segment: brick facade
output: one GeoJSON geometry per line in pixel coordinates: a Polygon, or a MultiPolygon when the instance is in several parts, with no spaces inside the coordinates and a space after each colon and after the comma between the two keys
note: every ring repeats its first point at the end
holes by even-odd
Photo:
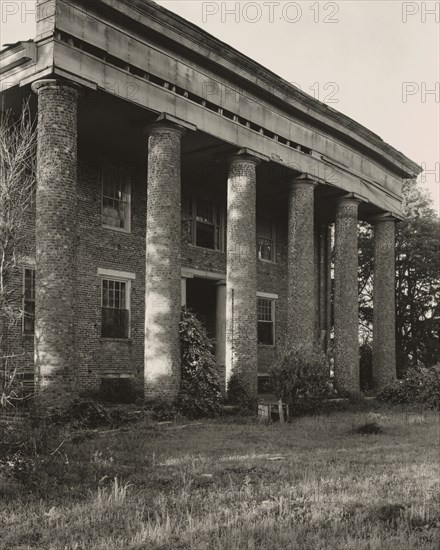
{"type": "MultiPolygon", "coordinates": [[[[145,247],[147,196],[143,166],[136,157],[126,157],[115,151],[110,150],[97,156],[79,155],[77,174],[77,234],[75,254],[76,284],[75,334],[77,345],[76,362],[74,367],[78,393],[85,394],[99,391],[103,377],[128,377],[133,387],[141,394],[143,390],[144,372],[144,347],[145,247]],[[101,278],[98,273],[99,268],[135,273],[136,278],[131,285],[131,334],[128,340],[107,339],[101,337],[101,278]],[[131,232],[123,232],[104,227],[102,221],[102,163],[110,163],[115,169],[131,174],[131,232]]],[[[267,372],[277,353],[284,346],[287,311],[287,225],[285,220],[280,219],[280,214],[260,206],[258,214],[274,220],[276,231],[276,262],[257,261],[257,291],[276,294],[278,298],[275,302],[275,346],[258,345],[257,357],[258,372],[263,374],[267,372]]],[[[210,250],[190,245],[184,219],[182,221],[181,260],[182,266],[226,275],[226,252],[210,250]]],[[[22,334],[21,326],[17,326],[10,338],[11,346],[19,353],[25,353],[21,358],[21,364],[26,370],[33,371],[33,336],[22,334]]],[[[27,247],[23,255],[26,260],[22,265],[35,265],[35,211],[30,211],[27,247]]],[[[15,273],[17,290],[21,290],[23,283],[23,266],[15,273]]],[[[191,182],[191,192],[196,196],[202,192],[202,187],[191,182]]],[[[182,180],[183,193],[187,189],[189,181],[182,180]]]]}
{"type": "MultiPolygon", "coordinates": [[[[140,153],[123,151],[115,139],[112,147],[104,146],[99,150],[84,145],[77,159],[76,140],[78,90],[73,86],[51,82],[39,88],[39,179],[35,222],[30,211],[28,258],[31,265],[35,260],[32,227],[34,223],[39,246],[37,253],[37,353],[40,357],[37,381],[47,397],[42,408],[64,406],[77,394],[99,390],[103,378],[128,378],[133,388],[148,398],[173,399],[178,391],[180,376],[180,348],[178,330],[181,300],[181,267],[210,273],[227,281],[226,339],[226,376],[236,371],[252,398],[257,396],[257,375],[266,373],[280,351],[296,337],[298,343],[325,334],[328,347],[331,307],[331,230],[314,219],[314,183],[290,183],[287,205],[268,206],[262,201],[256,206],[257,160],[246,155],[235,157],[220,170],[222,185],[211,196],[210,181],[202,181],[187,174],[181,179],[181,144],[183,129],[169,123],[158,123],[149,129],[148,146],[140,153]],[[190,243],[189,230],[181,195],[209,198],[227,211],[226,250],[210,250],[190,243]],[[128,338],[109,338],[102,335],[102,270],[130,275],[130,333],[128,338]],[[110,164],[118,174],[129,174],[131,203],[129,227],[125,230],[103,226],[103,184],[102,167],[110,164]],[[257,344],[257,292],[274,297],[274,345],[257,344]],[[258,216],[270,220],[275,228],[276,240],[275,261],[257,260],[256,223],[258,216]],[[63,161],[47,165],[48,152],[63,161]]],[[[357,305],[357,200],[343,199],[337,208],[336,231],[336,276],[335,307],[336,329],[335,377],[339,391],[351,394],[358,394],[357,305]]],[[[28,351],[22,362],[31,367],[32,337],[22,335],[18,327],[10,339],[15,349],[28,351]]],[[[390,270],[389,250],[384,258],[380,226],[377,232],[380,258],[379,273],[390,270]]],[[[137,127],[136,140],[146,139],[137,127]]],[[[18,286],[22,284],[22,269],[17,274],[18,286]]]]}

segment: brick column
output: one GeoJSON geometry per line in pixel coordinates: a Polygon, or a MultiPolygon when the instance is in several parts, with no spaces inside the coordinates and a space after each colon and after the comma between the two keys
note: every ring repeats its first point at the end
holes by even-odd
{"type": "Polygon", "coordinates": [[[146,250],[145,330],[144,382],[146,399],[162,399],[166,401],[173,401],[178,393],[180,381],[180,346],[179,327],[181,304],[181,141],[184,131],[183,127],[167,122],[160,122],[147,127],[145,132],[148,136],[148,172],[147,195],[146,250]]]}
{"type": "Polygon", "coordinates": [[[315,274],[314,211],[314,189],[316,182],[309,180],[293,180],[290,184],[289,192],[288,237],[288,308],[287,341],[291,343],[299,344],[313,342],[315,333],[315,274]]]}
{"type": "Polygon", "coordinates": [[[222,388],[225,389],[225,367],[226,345],[226,281],[220,281],[216,283],[216,315],[215,338],[215,353],[220,375],[222,388]]]}
{"type": "Polygon", "coordinates": [[[52,410],[66,408],[76,394],[76,360],[74,331],[75,323],[76,277],[75,253],[76,237],[76,211],[77,197],[76,190],[77,168],[77,120],[78,86],[67,81],[41,80],[33,83],[32,88],[38,95],[38,141],[37,164],[36,219],[36,299],[35,354],[39,414],[50,414],[52,410]]]}
{"type": "Polygon", "coordinates": [[[237,375],[249,398],[257,399],[257,330],[256,295],[257,291],[256,278],[256,168],[259,160],[246,155],[233,157],[229,161],[227,196],[227,266],[226,299],[226,380],[228,384],[232,374],[237,375]]]}
{"type": "Polygon", "coordinates": [[[321,300],[320,287],[321,283],[320,260],[321,259],[320,254],[320,229],[319,225],[315,225],[314,230],[314,296],[315,318],[315,325],[314,340],[319,343],[321,335],[321,321],[320,317],[321,307],[321,300]]]}
{"type": "Polygon", "coordinates": [[[373,383],[376,388],[380,389],[396,378],[396,353],[395,330],[395,220],[391,215],[374,218],[374,267],[373,290],[374,294],[373,311],[374,316],[373,323],[373,383]]]}
{"type": "Polygon", "coordinates": [[[357,234],[358,208],[360,201],[354,198],[341,198],[336,207],[335,261],[335,359],[334,369],[335,377],[335,387],[340,394],[355,397],[360,395],[359,374],[358,305],[358,238],[357,234]]]}
{"type": "Polygon", "coordinates": [[[318,277],[319,311],[319,336],[322,341],[323,350],[327,352],[331,328],[330,308],[331,306],[331,228],[327,225],[319,225],[319,240],[318,245],[319,251],[318,255],[319,273],[318,277]]]}
{"type": "Polygon", "coordinates": [[[332,324],[332,306],[333,302],[332,273],[333,242],[332,238],[333,228],[331,224],[327,228],[326,257],[326,279],[327,283],[326,294],[326,323],[327,329],[325,345],[327,353],[330,349],[332,324]]]}

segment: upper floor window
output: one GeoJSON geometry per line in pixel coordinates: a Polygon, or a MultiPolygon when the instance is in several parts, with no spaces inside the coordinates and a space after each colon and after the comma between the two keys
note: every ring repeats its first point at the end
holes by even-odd
{"type": "Polygon", "coordinates": [[[275,313],[275,300],[271,299],[262,298],[258,297],[257,300],[258,328],[258,344],[273,346],[274,344],[274,335],[275,313]]]}
{"type": "Polygon", "coordinates": [[[276,262],[276,252],[275,229],[275,224],[270,220],[263,218],[257,218],[257,241],[258,259],[265,261],[276,262]]]}
{"type": "Polygon", "coordinates": [[[23,277],[23,327],[23,334],[34,334],[35,330],[35,268],[25,267],[23,277]]]}
{"type": "Polygon", "coordinates": [[[186,218],[189,224],[189,242],[194,245],[200,247],[215,250],[224,251],[225,244],[224,227],[225,229],[224,218],[224,212],[223,208],[214,202],[205,199],[188,197],[184,202],[186,218]]]}
{"type": "Polygon", "coordinates": [[[102,168],[102,222],[103,226],[121,231],[130,232],[130,214],[131,192],[131,176],[125,171],[119,167],[108,164],[104,164],[102,168]]]}

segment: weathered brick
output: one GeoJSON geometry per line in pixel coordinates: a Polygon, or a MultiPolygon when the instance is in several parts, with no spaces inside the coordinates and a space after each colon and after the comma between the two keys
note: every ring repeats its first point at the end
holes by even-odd
{"type": "Polygon", "coordinates": [[[288,250],[288,341],[296,344],[313,341],[315,334],[315,290],[314,225],[314,190],[316,183],[310,180],[295,180],[290,183],[289,194],[289,214],[288,221],[289,227],[288,250]]]}
{"type": "Polygon", "coordinates": [[[181,154],[180,145],[183,129],[174,125],[158,123],[147,129],[148,137],[148,177],[147,200],[146,253],[145,331],[145,349],[144,372],[145,397],[171,400],[176,397],[180,382],[180,351],[179,328],[181,301],[181,154]]]}
{"type": "Polygon", "coordinates": [[[257,159],[245,156],[236,156],[229,162],[227,225],[227,295],[226,318],[226,378],[228,382],[232,374],[236,374],[251,399],[257,397],[257,321],[256,300],[257,286],[256,253],[256,173],[257,159]]]}
{"type": "Polygon", "coordinates": [[[76,210],[77,202],[76,189],[77,167],[77,110],[78,88],[66,82],[50,80],[35,82],[32,89],[38,93],[38,144],[36,210],[36,301],[35,356],[39,405],[42,413],[56,407],[63,409],[76,394],[75,314],[76,296],[76,210]]]}
{"type": "Polygon", "coordinates": [[[375,387],[379,389],[396,379],[396,352],[395,329],[395,219],[391,217],[380,217],[375,219],[374,228],[374,272],[373,287],[374,291],[373,326],[373,382],[375,387]]]}
{"type": "Polygon", "coordinates": [[[358,237],[357,229],[359,200],[352,198],[343,198],[338,201],[336,213],[335,251],[335,298],[334,302],[335,316],[335,362],[334,366],[335,386],[339,393],[355,397],[360,394],[359,365],[359,352],[358,329],[359,324],[358,309],[358,237]]]}

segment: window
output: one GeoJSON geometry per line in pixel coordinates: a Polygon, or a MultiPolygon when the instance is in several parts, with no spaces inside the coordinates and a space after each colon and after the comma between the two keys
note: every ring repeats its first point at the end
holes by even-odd
{"type": "Polygon", "coordinates": [[[223,210],[220,206],[213,202],[208,200],[197,198],[187,198],[184,203],[185,207],[185,215],[189,225],[189,242],[196,246],[213,250],[224,251],[224,244],[225,240],[224,233],[224,215],[223,210]]]}
{"type": "Polygon", "coordinates": [[[24,281],[23,304],[23,334],[34,334],[35,330],[35,268],[25,267],[24,270],[24,281]]]}
{"type": "Polygon", "coordinates": [[[129,174],[120,169],[115,166],[104,164],[102,168],[102,224],[106,227],[129,232],[130,228],[131,176],[129,174]]]}
{"type": "Polygon", "coordinates": [[[101,337],[106,338],[125,339],[129,338],[130,310],[130,281],[119,280],[107,278],[102,278],[102,314],[101,337]]]}
{"type": "Polygon", "coordinates": [[[258,329],[258,344],[273,346],[274,344],[274,320],[275,302],[273,299],[257,298],[258,329]]]}
{"type": "Polygon", "coordinates": [[[257,241],[258,259],[265,261],[276,262],[275,232],[275,225],[272,221],[262,218],[257,218],[257,241]]]}

